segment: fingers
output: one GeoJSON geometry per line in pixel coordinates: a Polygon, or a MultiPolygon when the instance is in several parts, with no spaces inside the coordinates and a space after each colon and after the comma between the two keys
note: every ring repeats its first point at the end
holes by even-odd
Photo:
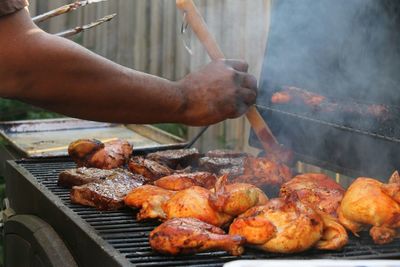
{"type": "Polygon", "coordinates": [[[226,65],[231,67],[235,70],[241,72],[247,72],[249,67],[248,63],[244,61],[241,60],[225,59],[223,60],[222,60],[225,64],[226,65]]]}

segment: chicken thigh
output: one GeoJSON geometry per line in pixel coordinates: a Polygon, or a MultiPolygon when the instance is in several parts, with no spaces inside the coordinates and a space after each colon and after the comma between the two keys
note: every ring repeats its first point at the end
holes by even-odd
{"type": "Polygon", "coordinates": [[[241,255],[244,250],[242,245],[246,242],[243,237],[236,235],[227,235],[222,229],[206,223],[194,218],[175,218],[165,222],[156,228],[151,232],[149,237],[150,245],[153,249],[161,253],[174,255],[181,254],[194,253],[213,250],[224,250],[233,255],[241,255]]]}

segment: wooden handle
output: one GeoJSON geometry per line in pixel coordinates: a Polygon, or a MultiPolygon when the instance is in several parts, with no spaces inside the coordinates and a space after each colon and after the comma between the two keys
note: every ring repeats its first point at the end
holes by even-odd
{"type": "MultiPolygon", "coordinates": [[[[186,13],[186,19],[188,23],[191,27],[194,32],[205,47],[211,59],[215,60],[225,58],[223,53],[215,39],[210,33],[206,24],[203,18],[194,4],[192,0],[176,0],[177,7],[186,13]]],[[[273,153],[280,149],[280,146],[277,140],[272,133],[270,129],[256,108],[253,106],[249,108],[246,116],[251,125],[264,148],[264,150],[268,152],[273,153]]]]}

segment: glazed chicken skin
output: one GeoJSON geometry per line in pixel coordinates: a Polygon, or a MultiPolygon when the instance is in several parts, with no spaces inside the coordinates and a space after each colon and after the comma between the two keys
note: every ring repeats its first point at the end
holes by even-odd
{"type": "Polygon", "coordinates": [[[261,188],[266,187],[273,185],[278,186],[285,182],[289,181],[292,177],[292,174],[290,168],[284,164],[278,162],[268,158],[260,157],[247,157],[244,162],[244,170],[243,175],[237,177],[230,180],[231,183],[249,183],[261,188]]]}
{"type": "Polygon", "coordinates": [[[189,188],[178,192],[166,202],[163,206],[164,211],[169,219],[173,218],[192,217],[219,227],[227,224],[235,217],[253,206],[264,204],[268,198],[261,190],[254,186],[249,184],[229,185],[225,185],[227,177],[226,175],[219,178],[217,182],[215,192],[206,189],[201,187],[195,186],[189,188]]]}
{"type": "Polygon", "coordinates": [[[154,181],[154,185],[169,190],[180,191],[191,187],[192,186],[198,186],[203,187],[207,189],[210,189],[214,187],[217,180],[217,178],[214,174],[207,172],[195,172],[191,173],[179,173],[166,176],[154,181]]]}
{"type": "Polygon", "coordinates": [[[153,249],[161,253],[174,255],[181,254],[195,253],[213,250],[224,250],[233,255],[241,255],[244,250],[242,245],[246,242],[243,237],[236,235],[227,235],[222,229],[206,223],[194,218],[175,218],[165,222],[156,228],[151,232],[149,237],[150,245],[153,249]]]}
{"type": "Polygon", "coordinates": [[[269,200],[266,205],[254,207],[250,209],[240,216],[230,225],[229,234],[242,236],[246,239],[248,244],[253,245],[257,248],[265,251],[279,253],[294,253],[304,251],[316,245],[323,235],[323,222],[320,216],[311,208],[298,201],[292,201],[280,198],[269,200]]]}
{"type": "MultiPolygon", "coordinates": [[[[365,228],[370,228],[370,234],[376,244],[385,244],[391,242],[397,235],[397,230],[400,226],[400,207],[399,203],[400,187],[399,183],[393,183],[385,184],[372,178],[360,177],[355,180],[350,186],[343,197],[341,204],[338,210],[339,220],[343,225],[357,236],[358,232],[365,228]]],[[[397,181],[392,175],[391,181],[397,181]]]]}
{"type": "Polygon", "coordinates": [[[132,147],[127,141],[119,140],[114,140],[109,142],[103,143],[101,141],[94,139],[80,139],[71,143],[68,148],[68,153],[70,156],[79,167],[89,167],[103,169],[112,169],[122,167],[127,161],[132,153],[132,147]]]}
{"type": "Polygon", "coordinates": [[[162,205],[170,199],[176,192],[164,189],[156,186],[150,185],[145,185],[132,190],[124,199],[124,203],[128,206],[134,208],[141,208],[137,215],[137,219],[138,221],[150,219],[156,219],[165,220],[167,217],[163,209],[162,210],[162,205]]]}
{"type": "Polygon", "coordinates": [[[339,206],[345,191],[342,186],[326,175],[318,173],[308,173],[304,174],[298,175],[281,186],[280,193],[280,197],[288,198],[295,194],[299,200],[332,216],[337,217],[336,211],[339,206]]]}

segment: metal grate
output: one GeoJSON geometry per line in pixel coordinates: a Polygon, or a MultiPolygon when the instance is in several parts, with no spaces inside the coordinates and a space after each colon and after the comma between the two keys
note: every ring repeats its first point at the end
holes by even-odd
{"type": "Polygon", "coordinates": [[[391,258],[400,256],[400,239],[392,243],[382,246],[374,245],[367,233],[363,233],[360,238],[350,237],[350,243],[341,251],[325,251],[311,250],[300,254],[286,255],[270,253],[265,253],[247,248],[245,254],[240,257],[231,256],[224,252],[215,252],[201,253],[194,255],[185,255],[174,257],[162,255],[152,251],[148,242],[148,236],[150,232],[157,224],[153,222],[137,222],[135,219],[135,212],[129,209],[125,209],[118,211],[112,211],[102,212],[92,208],[71,204],[69,198],[69,190],[61,187],[57,186],[57,181],[59,172],[66,169],[75,167],[75,164],[71,162],[42,160],[44,161],[32,161],[26,160],[18,164],[24,168],[32,174],[37,180],[41,184],[55,195],[59,197],[65,205],[69,208],[95,229],[99,236],[109,243],[132,263],[136,266],[195,266],[199,267],[204,266],[221,266],[226,262],[239,259],[298,259],[335,258],[361,259],[376,258],[391,258]]]}

